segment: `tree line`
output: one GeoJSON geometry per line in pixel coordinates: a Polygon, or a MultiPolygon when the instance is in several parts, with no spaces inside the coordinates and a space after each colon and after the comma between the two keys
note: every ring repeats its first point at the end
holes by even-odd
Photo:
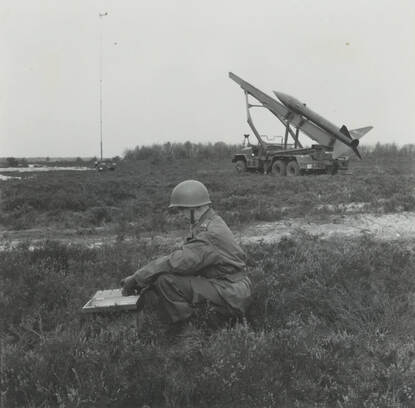
{"type": "MultiPolygon", "coordinates": [[[[137,146],[124,152],[124,159],[128,161],[141,160],[148,160],[158,162],[165,160],[188,159],[222,159],[229,158],[240,149],[240,145],[228,144],[224,142],[208,143],[194,143],[187,141],[184,143],[175,143],[167,142],[163,144],[155,144],[148,146],[137,146]]],[[[360,146],[359,149],[363,156],[370,158],[399,157],[415,157],[415,144],[407,144],[399,147],[396,143],[386,144],[382,144],[378,142],[375,146],[365,145],[360,146]]],[[[2,166],[11,167],[27,167],[29,161],[24,158],[8,157],[2,160],[2,166]]],[[[78,164],[92,163],[98,158],[93,158],[83,159],[79,157],[69,161],[66,160],[61,162],[67,165],[71,162],[78,164]]],[[[45,164],[53,161],[56,166],[57,162],[48,157],[41,161],[45,164]]],[[[120,156],[112,159],[117,161],[121,159],[120,156]]]]}
{"type": "Polygon", "coordinates": [[[378,142],[373,146],[364,145],[358,148],[363,154],[368,157],[378,158],[385,157],[393,157],[397,156],[402,157],[415,157],[415,144],[406,144],[402,146],[398,146],[397,144],[393,143],[382,144],[378,142]]]}
{"type": "Polygon", "coordinates": [[[223,142],[210,143],[204,144],[187,141],[184,143],[173,143],[169,142],[162,144],[154,144],[150,146],[136,146],[135,148],[126,150],[124,154],[124,160],[150,160],[157,161],[164,160],[187,159],[197,159],[228,158],[238,150],[238,145],[230,145],[223,142]]]}
{"type": "MultiPolygon", "coordinates": [[[[155,144],[148,146],[137,146],[132,149],[127,149],[124,154],[124,160],[151,160],[156,162],[165,160],[186,159],[213,159],[217,158],[222,159],[230,157],[240,149],[240,145],[228,144],[224,142],[209,143],[205,144],[201,143],[193,143],[188,141],[184,143],[173,143],[169,142],[162,144],[155,144]]],[[[378,142],[376,145],[362,145],[359,148],[363,156],[375,158],[378,157],[415,157],[415,144],[407,144],[399,147],[396,143],[388,144],[382,144],[378,142]]]]}

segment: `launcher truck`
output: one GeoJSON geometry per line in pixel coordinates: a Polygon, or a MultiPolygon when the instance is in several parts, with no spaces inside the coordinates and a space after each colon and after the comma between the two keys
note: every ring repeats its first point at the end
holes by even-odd
{"type": "Polygon", "coordinates": [[[233,156],[232,160],[238,172],[255,171],[276,176],[296,176],[308,173],[320,174],[324,173],[335,174],[340,170],[348,170],[349,156],[353,152],[361,159],[360,153],[357,149],[360,138],[373,128],[371,126],[348,131],[346,125],[339,128],[308,108],[294,97],[280,93],[274,92],[282,103],[279,102],[232,73],[229,73],[230,78],[240,85],[245,94],[247,122],[257,140],[257,144],[250,144],[249,135],[245,133],[242,150],[233,156]],[[265,108],[278,118],[285,128],[285,135],[278,140],[268,141],[258,131],[253,122],[250,112],[251,108],[265,108]],[[299,139],[301,131],[317,143],[309,147],[304,147],[299,139]],[[251,104],[249,97],[255,98],[258,102],[251,104]]]}

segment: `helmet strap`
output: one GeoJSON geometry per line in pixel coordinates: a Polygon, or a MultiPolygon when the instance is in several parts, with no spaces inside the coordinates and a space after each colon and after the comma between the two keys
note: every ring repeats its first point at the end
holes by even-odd
{"type": "Polygon", "coordinates": [[[191,208],[190,213],[190,235],[192,239],[193,237],[193,229],[195,222],[195,212],[193,208],[191,208]]]}

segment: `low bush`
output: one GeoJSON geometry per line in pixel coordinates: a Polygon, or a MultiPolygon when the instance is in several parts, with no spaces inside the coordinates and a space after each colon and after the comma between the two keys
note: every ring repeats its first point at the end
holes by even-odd
{"type": "Polygon", "coordinates": [[[191,337],[178,342],[163,335],[163,328],[157,325],[152,309],[148,310],[147,324],[139,337],[127,315],[82,320],[78,310],[97,289],[118,287],[120,279],[150,259],[169,250],[165,246],[133,241],[121,241],[115,245],[92,249],[47,242],[35,250],[27,244],[0,253],[0,316],[2,339],[2,395],[6,407],[103,407],[134,407],[146,405],[153,407],[256,407],[290,406],[305,407],[403,407],[412,406],[415,387],[414,304],[415,282],[413,278],[414,252],[391,243],[377,242],[367,237],[356,240],[320,240],[303,234],[271,244],[263,243],[246,246],[249,273],[254,285],[253,303],[244,322],[213,332],[196,329],[191,337]]]}

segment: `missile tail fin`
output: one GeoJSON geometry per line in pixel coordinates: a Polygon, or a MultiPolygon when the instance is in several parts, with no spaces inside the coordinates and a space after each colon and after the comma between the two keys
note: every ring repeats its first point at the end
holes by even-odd
{"type": "Polygon", "coordinates": [[[359,158],[359,159],[363,159],[362,158],[360,154],[360,153],[357,148],[359,144],[359,139],[354,139],[352,140],[351,141],[350,146],[353,151],[359,158]]]}
{"type": "Polygon", "coordinates": [[[361,128],[357,129],[354,129],[350,130],[350,134],[351,134],[353,138],[357,138],[359,139],[361,138],[371,130],[373,129],[373,126],[369,126],[361,128]]]}
{"type": "Polygon", "coordinates": [[[359,139],[353,139],[349,131],[345,125],[344,125],[340,128],[340,132],[350,139],[350,146],[353,151],[359,158],[360,159],[362,159],[360,153],[357,148],[359,144],[359,139]]]}
{"type": "Polygon", "coordinates": [[[352,147],[352,149],[354,152],[359,158],[361,160],[362,158],[359,151],[358,152],[357,145],[356,147],[352,147]]]}
{"type": "Polygon", "coordinates": [[[350,135],[349,131],[345,125],[344,125],[340,128],[340,132],[342,133],[349,138],[352,139],[351,135],[350,135]]]}

